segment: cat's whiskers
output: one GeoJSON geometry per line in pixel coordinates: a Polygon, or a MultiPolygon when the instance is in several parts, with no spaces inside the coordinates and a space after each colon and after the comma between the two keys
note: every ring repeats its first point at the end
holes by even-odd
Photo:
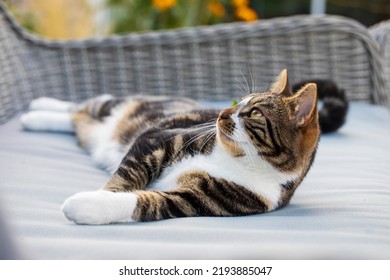
{"type": "Polygon", "coordinates": [[[245,85],[241,82],[243,81],[239,81],[240,85],[241,86],[237,85],[236,86],[237,88],[241,94],[240,98],[241,96],[241,98],[246,95],[247,95],[247,90],[246,92],[245,85]]]}
{"type": "Polygon", "coordinates": [[[213,119],[209,121],[208,122],[196,125],[190,127],[188,132],[186,133],[190,133],[194,131],[195,130],[207,128],[214,127],[216,126],[216,119],[213,119]]]}
{"type": "Polygon", "coordinates": [[[257,92],[256,91],[256,85],[252,69],[251,67],[248,67],[249,74],[251,85],[251,93],[257,92]]]}
{"type": "MultiPolygon", "coordinates": [[[[199,140],[200,139],[204,138],[206,139],[204,143],[202,145],[200,149],[201,150],[203,148],[216,132],[215,125],[208,124],[203,127],[199,128],[196,128],[195,131],[197,130],[202,129],[208,129],[206,130],[201,132],[187,140],[186,142],[182,144],[182,146],[178,152],[180,152],[185,149],[193,143],[199,140]]],[[[194,132],[194,130],[191,129],[191,131],[189,131],[183,134],[184,135],[189,133],[194,132]]]]}
{"type": "Polygon", "coordinates": [[[247,76],[243,74],[242,70],[240,70],[240,74],[242,78],[242,79],[239,80],[239,85],[240,83],[241,87],[238,87],[242,94],[242,97],[244,97],[249,94],[252,93],[256,92],[256,85],[252,69],[249,65],[248,68],[249,77],[247,79],[247,76]]]}
{"type": "Polygon", "coordinates": [[[248,162],[249,166],[254,167],[255,165],[255,161],[253,156],[253,152],[248,145],[249,144],[251,144],[252,140],[248,137],[247,136],[245,132],[244,132],[240,129],[236,129],[236,134],[238,138],[240,143],[239,147],[243,150],[248,160],[248,162]],[[250,142],[247,141],[250,140],[250,142]]]}
{"type": "MultiPolygon", "coordinates": [[[[209,128],[210,129],[214,129],[216,124],[215,125],[215,120],[212,120],[206,123],[195,125],[190,128],[181,128],[182,132],[180,132],[180,135],[184,136],[184,135],[196,132],[197,130],[201,130],[209,128]]],[[[177,136],[178,135],[173,135],[173,136],[167,139],[167,140],[171,140],[177,136]]]]}
{"type": "Polygon", "coordinates": [[[206,136],[206,138],[203,144],[200,148],[199,151],[202,151],[204,146],[216,135],[216,130],[211,130],[213,131],[210,131],[208,136],[206,136]]]}
{"type": "Polygon", "coordinates": [[[240,69],[240,73],[242,77],[242,79],[240,78],[236,78],[235,81],[236,82],[235,85],[239,92],[241,92],[241,97],[246,96],[249,92],[249,86],[246,79],[241,70],[240,69]],[[245,80],[246,84],[244,82],[245,80]]]}

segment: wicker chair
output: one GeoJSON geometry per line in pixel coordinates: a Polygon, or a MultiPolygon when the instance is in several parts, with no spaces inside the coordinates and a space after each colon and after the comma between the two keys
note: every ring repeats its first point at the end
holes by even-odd
{"type": "Polygon", "coordinates": [[[389,104],[386,93],[381,55],[377,44],[366,28],[353,20],[334,16],[297,16],[260,21],[255,23],[235,23],[208,27],[190,28],[171,31],[153,32],[75,41],[57,41],[45,39],[32,34],[18,25],[3,4],[0,0],[0,123],[3,123],[20,111],[24,110],[32,99],[42,96],[48,96],[75,101],[106,93],[120,96],[135,94],[166,94],[186,96],[198,99],[221,100],[242,95],[242,88],[246,83],[245,79],[250,79],[261,90],[267,87],[278,72],[285,67],[289,70],[291,83],[302,79],[321,78],[329,78],[335,80],[347,93],[348,99],[379,104],[389,104]]]}
{"type": "Polygon", "coordinates": [[[275,75],[283,68],[288,68],[291,82],[314,78],[331,78],[344,88],[350,100],[389,106],[390,85],[385,83],[384,63],[388,58],[388,46],[382,44],[390,35],[381,32],[383,25],[368,29],[350,19],[332,16],[298,16],[260,21],[252,24],[240,23],[111,37],[76,41],[52,41],[35,36],[20,27],[10,15],[0,0],[0,245],[0,258],[55,259],[171,259],[341,259],[390,259],[390,215],[389,168],[390,160],[389,130],[390,110],[381,106],[354,103],[350,106],[348,122],[338,133],[322,137],[315,164],[288,207],[269,214],[240,217],[230,219],[205,217],[124,226],[80,227],[71,226],[59,209],[65,199],[76,192],[96,190],[110,176],[95,165],[77,144],[73,136],[68,134],[30,133],[22,130],[16,114],[26,109],[32,99],[42,96],[49,96],[75,101],[106,93],[117,95],[146,94],[170,94],[206,100],[225,100],[242,95],[242,90],[252,88],[251,80],[262,90],[269,86],[275,75]]]}

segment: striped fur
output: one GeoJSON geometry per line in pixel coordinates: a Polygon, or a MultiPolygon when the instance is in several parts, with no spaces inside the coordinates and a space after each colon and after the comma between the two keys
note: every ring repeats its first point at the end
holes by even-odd
{"type": "Polygon", "coordinates": [[[235,106],[221,111],[206,109],[198,103],[189,99],[166,97],[100,98],[88,101],[71,114],[75,131],[81,145],[88,150],[99,164],[111,172],[112,176],[102,190],[95,192],[80,193],[64,201],[63,210],[68,219],[81,224],[98,224],[135,221],[152,221],[170,218],[200,216],[236,216],[262,213],[272,211],[286,205],[307,173],[314,159],[320,133],[318,119],[316,84],[305,84],[293,94],[289,88],[287,74],[284,69],[268,92],[250,94],[235,106]]]}

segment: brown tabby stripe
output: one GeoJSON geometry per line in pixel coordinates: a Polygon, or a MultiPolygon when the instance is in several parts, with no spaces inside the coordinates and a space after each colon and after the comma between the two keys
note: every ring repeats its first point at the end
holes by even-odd
{"type": "Polygon", "coordinates": [[[250,137],[257,142],[257,144],[261,151],[259,155],[263,157],[281,171],[285,171],[293,169],[295,165],[295,158],[294,154],[287,146],[283,144],[282,138],[280,136],[278,128],[273,126],[271,122],[268,118],[265,118],[265,128],[257,123],[249,122],[244,125],[250,137]]]}
{"type": "MultiPolygon", "coordinates": [[[[265,118],[266,122],[267,129],[269,138],[270,138],[272,145],[274,149],[274,152],[273,156],[276,157],[280,156],[280,155],[282,152],[283,148],[281,147],[280,143],[275,137],[274,128],[269,120],[270,119],[265,118]]],[[[278,140],[280,140],[279,138],[278,140]]]]}
{"type": "MultiPolygon", "coordinates": [[[[280,137],[279,131],[276,127],[274,131],[275,138],[277,138],[280,143],[280,153],[278,157],[273,163],[279,170],[284,171],[292,171],[296,166],[297,162],[296,153],[295,153],[288,147],[283,142],[282,137],[280,137]]],[[[270,157],[270,161],[271,159],[273,157],[270,157]]]]}
{"type": "Polygon", "coordinates": [[[125,101],[125,98],[114,98],[108,100],[102,101],[98,99],[92,99],[88,101],[87,102],[85,106],[82,110],[83,112],[88,113],[91,117],[96,119],[100,119],[106,116],[110,115],[112,109],[121,103],[125,101]]]}
{"type": "Polygon", "coordinates": [[[289,181],[284,184],[281,185],[282,189],[281,195],[279,200],[278,203],[277,208],[281,208],[288,204],[295,190],[299,184],[299,182],[293,181],[289,181]]]}
{"type": "Polygon", "coordinates": [[[177,190],[167,192],[153,191],[137,191],[138,199],[137,206],[133,215],[133,219],[140,221],[151,221],[170,218],[180,217],[203,216],[231,216],[246,215],[266,212],[269,208],[268,203],[260,197],[243,187],[231,182],[221,179],[214,178],[203,172],[192,172],[184,175],[186,178],[177,190]]]}
{"type": "Polygon", "coordinates": [[[287,183],[283,184],[282,183],[282,188],[287,191],[290,191],[294,189],[295,188],[295,184],[294,181],[288,181],[287,183]]]}
{"type": "Polygon", "coordinates": [[[123,98],[114,98],[116,99],[107,100],[106,102],[102,103],[99,109],[97,109],[95,117],[102,118],[111,114],[111,110],[115,107],[121,103],[126,99],[123,98]]]}
{"type": "Polygon", "coordinates": [[[259,130],[264,136],[265,139],[266,133],[265,129],[258,126],[255,126],[255,123],[245,123],[245,127],[248,133],[252,140],[256,140],[257,143],[255,143],[256,145],[260,144],[260,145],[268,148],[273,150],[273,147],[266,142],[263,138],[258,132],[257,130],[259,130]]]}

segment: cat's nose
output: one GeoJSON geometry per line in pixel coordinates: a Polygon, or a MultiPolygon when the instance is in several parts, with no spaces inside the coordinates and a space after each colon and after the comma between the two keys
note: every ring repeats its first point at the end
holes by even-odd
{"type": "Polygon", "coordinates": [[[225,110],[224,110],[220,112],[219,115],[219,119],[221,119],[226,120],[230,118],[230,113],[225,110]]]}

